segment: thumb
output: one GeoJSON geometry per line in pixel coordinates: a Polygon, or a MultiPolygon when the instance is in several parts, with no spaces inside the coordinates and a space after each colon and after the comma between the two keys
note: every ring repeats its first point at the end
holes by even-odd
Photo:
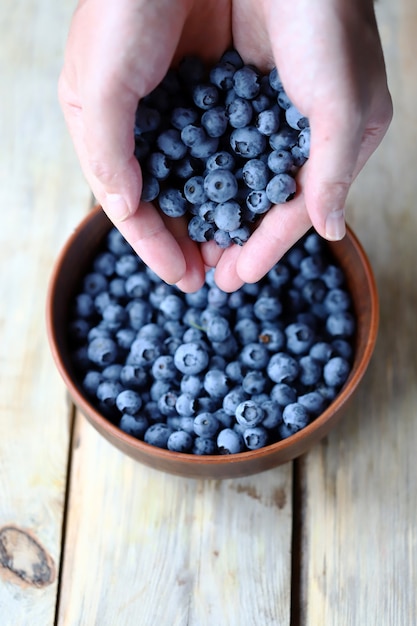
{"type": "Polygon", "coordinates": [[[331,108],[317,115],[310,115],[311,135],[311,147],[310,156],[305,166],[305,181],[304,192],[306,208],[313,225],[320,235],[330,240],[338,240],[343,238],[346,232],[345,221],[345,206],[346,198],[355,175],[362,142],[363,130],[358,116],[354,117],[349,115],[347,111],[333,112],[331,108]]]}

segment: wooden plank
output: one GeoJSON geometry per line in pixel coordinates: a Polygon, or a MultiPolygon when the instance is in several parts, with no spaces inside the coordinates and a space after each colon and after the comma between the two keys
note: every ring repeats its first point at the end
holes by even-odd
{"type": "Polygon", "coordinates": [[[59,616],[58,626],[85,624],[136,626],[140,624],[169,624],[173,626],[227,624],[231,626],[272,626],[289,624],[292,508],[291,493],[291,464],[253,477],[222,481],[186,479],[161,473],[143,466],[124,456],[99,436],[83,417],[78,416],[75,436],[59,616]]]}
{"type": "Polygon", "coordinates": [[[46,0],[3,0],[0,9],[0,73],[2,88],[0,103],[0,202],[2,213],[0,232],[0,298],[2,305],[0,311],[0,609],[2,626],[48,625],[54,622],[58,570],[60,565],[61,534],[68,451],[68,406],[65,392],[52,361],[47,343],[44,316],[47,283],[52,263],[60,247],[86,208],[90,193],[81,177],[74,153],[57,104],[56,87],[72,2],[51,3],[46,0]],[[67,188],[72,172],[79,177],[67,188]]]}
{"type": "Polygon", "coordinates": [[[303,518],[301,597],[301,624],[335,624],[342,626],[357,624],[400,625],[417,623],[416,584],[417,540],[416,527],[417,493],[415,487],[415,451],[417,447],[417,352],[415,311],[417,306],[415,240],[417,232],[415,158],[417,139],[415,104],[417,100],[417,74],[415,70],[417,11],[413,0],[401,0],[397,3],[381,0],[377,8],[395,111],[394,121],[385,141],[369,163],[351,193],[349,207],[351,222],[367,250],[373,264],[380,294],[381,310],[380,334],[374,358],[364,381],[347,415],[328,439],[306,456],[301,466],[304,501],[303,518]]]}

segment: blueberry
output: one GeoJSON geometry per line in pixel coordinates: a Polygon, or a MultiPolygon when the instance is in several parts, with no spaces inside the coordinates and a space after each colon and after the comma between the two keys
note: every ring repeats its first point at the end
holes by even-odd
{"type": "Polygon", "coordinates": [[[264,417],[262,421],[262,425],[266,428],[271,430],[276,428],[282,421],[282,409],[278,403],[270,399],[269,399],[261,404],[262,409],[264,413],[264,417]]]}
{"type": "Polygon", "coordinates": [[[247,127],[251,123],[253,115],[253,109],[250,103],[246,100],[242,98],[235,97],[226,105],[226,113],[230,126],[237,129],[247,127]]]}
{"type": "Polygon", "coordinates": [[[218,369],[210,369],[205,375],[204,379],[203,384],[205,390],[211,397],[216,398],[222,398],[226,395],[229,390],[228,380],[224,372],[218,369]]]}
{"type": "Polygon", "coordinates": [[[281,204],[286,202],[294,196],[296,189],[296,184],[293,177],[286,173],[281,173],[275,175],[269,182],[266,188],[266,194],[269,200],[274,204],[281,204]]]}
{"type": "Polygon", "coordinates": [[[197,175],[198,176],[193,176],[186,181],[184,185],[184,196],[190,203],[195,204],[202,204],[207,200],[207,196],[204,185],[204,177],[197,175]]]}
{"type": "Polygon", "coordinates": [[[103,379],[107,380],[120,381],[120,377],[123,366],[119,363],[114,363],[105,367],[102,371],[102,375],[103,379]]]}
{"type": "Polygon", "coordinates": [[[194,416],[197,410],[197,403],[195,395],[188,393],[181,393],[176,400],[176,409],[177,413],[181,416],[190,416],[188,417],[194,416]]]}
{"type": "Polygon", "coordinates": [[[150,321],[152,312],[149,304],[144,300],[138,299],[136,300],[131,300],[129,304],[125,307],[128,313],[130,326],[134,329],[138,330],[144,325],[150,321]]]}
{"type": "Polygon", "coordinates": [[[241,384],[243,377],[243,364],[239,361],[231,361],[227,363],[225,369],[225,373],[228,379],[233,382],[241,384]]]}
{"type": "Polygon", "coordinates": [[[211,455],[215,454],[216,450],[216,445],[213,439],[206,437],[201,437],[197,436],[194,440],[192,451],[193,454],[200,455],[211,455]]]}
{"type": "Polygon", "coordinates": [[[334,349],[332,345],[325,341],[320,341],[313,344],[310,349],[309,353],[313,358],[322,363],[326,363],[334,354],[334,349]]]}
{"type": "Polygon", "coordinates": [[[225,341],[230,334],[230,326],[228,320],[220,315],[214,315],[208,322],[206,330],[208,339],[212,341],[218,342],[225,341]]]}
{"type": "Polygon", "coordinates": [[[232,243],[232,240],[228,231],[220,229],[217,229],[214,233],[213,239],[219,248],[224,249],[228,248],[232,243]]]}
{"type": "Polygon", "coordinates": [[[167,179],[170,173],[171,169],[171,162],[166,155],[159,151],[155,151],[150,154],[147,159],[146,164],[146,169],[148,173],[154,177],[159,180],[163,180],[167,179]]]}
{"type": "Polygon", "coordinates": [[[216,137],[206,137],[203,141],[197,142],[190,148],[190,155],[195,158],[204,160],[208,158],[217,152],[219,145],[219,139],[216,137]]]}
{"type": "Polygon", "coordinates": [[[118,381],[104,380],[98,385],[96,392],[97,399],[106,407],[111,408],[115,406],[117,397],[122,390],[121,384],[118,381]]]}
{"type": "MultiPolygon", "coordinates": [[[[286,111],[291,107],[292,107],[292,103],[289,97],[285,91],[286,90],[280,90],[277,96],[277,100],[278,104],[281,108],[282,109],[286,111]]],[[[287,122],[288,124],[288,120],[286,120],[287,122]]]]}
{"type": "Polygon", "coordinates": [[[185,310],[185,304],[183,300],[180,296],[173,294],[169,294],[160,302],[159,306],[159,310],[164,314],[165,318],[173,320],[182,320],[185,310]]]}
{"type": "Polygon", "coordinates": [[[192,436],[188,432],[181,430],[176,430],[169,435],[167,442],[167,448],[172,451],[185,453],[190,451],[193,446],[194,441],[192,436]]]}
{"type": "Polygon", "coordinates": [[[235,231],[241,227],[241,208],[238,202],[231,200],[223,202],[219,202],[214,213],[214,222],[218,229],[228,232],[235,231]]]}
{"type": "Polygon", "coordinates": [[[242,424],[247,427],[251,426],[255,426],[261,423],[265,416],[262,407],[252,400],[245,400],[236,407],[235,414],[236,419],[239,424],[242,424]]]}
{"type": "Polygon", "coordinates": [[[245,224],[237,229],[229,231],[229,235],[233,243],[237,245],[242,246],[249,238],[251,233],[249,227],[245,224]]]}
{"type": "Polygon", "coordinates": [[[279,107],[273,107],[273,108],[264,110],[259,113],[256,119],[255,125],[259,132],[264,135],[269,136],[277,132],[279,128],[280,122],[279,107]]]}
{"type": "Polygon", "coordinates": [[[199,216],[193,216],[189,222],[188,227],[188,231],[190,238],[194,241],[202,243],[203,242],[212,240],[214,233],[213,226],[208,222],[199,216]]]}
{"type": "Polygon", "coordinates": [[[174,363],[174,359],[172,355],[168,354],[162,354],[156,358],[152,364],[152,374],[155,380],[160,380],[169,381],[175,379],[177,375],[177,370],[174,363]]]}
{"type": "Polygon", "coordinates": [[[343,385],[346,381],[350,371],[350,366],[347,360],[340,356],[335,356],[326,363],[323,368],[323,375],[324,381],[328,386],[333,387],[339,387],[343,385]]]}
{"type": "Polygon", "coordinates": [[[167,416],[173,416],[177,414],[176,409],[176,402],[179,394],[172,389],[169,389],[159,397],[157,401],[158,404],[158,408],[162,415],[167,416]]]}
{"type": "Polygon", "coordinates": [[[269,174],[268,167],[265,162],[259,159],[250,159],[244,164],[242,172],[244,182],[245,182],[248,187],[254,190],[261,190],[265,189],[269,179],[269,174]]]}
{"type": "Polygon", "coordinates": [[[195,145],[201,144],[203,142],[207,139],[206,133],[203,127],[200,126],[195,123],[191,123],[182,128],[181,135],[181,139],[183,143],[187,146],[191,148],[195,145]]]}
{"type": "Polygon", "coordinates": [[[221,203],[228,201],[235,197],[237,192],[238,186],[235,176],[230,170],[218,168],[209,172],[204,179],[204,188],[209,199],[216,202],[221,203]]]}
{"type": "Polygon", "coordinates": [[[201,84],[196,84],[193,88],[192,93],[192,97],[195,104],[198,108],[205,110],[211,109],[212,107],[216,105],[219,99],[219,93],[217,87],[213,84],[208,83],[208,84],[203,83],[201,84]]]}
{"type": "Polygon", "coordinates": [[[120,380],[123,385],[132,389],[145,389],[149,384],[149,380],[148,373],[144,369],[137,366],[127,364],[122,367],[120,375],[120,380]]]}
{"type": "Polygon", "coordinates": [[[287,173],[291,172],[291,170],[294,164],[294,160],[292,155],[290,151],[284,150],[273,150],[268,156],[268,166],[271,171],[276,174],[287,173]]]}
{"type": "Polygon", "coordinates": [[[355,321],[353,315],[348,311],[340,311],[342,312],[333,313],[328,316],[326,323],[326,329],[331,336],[336,337],[349,337],[353,335],[355,330],[355,321]]]}
{"type": "Polygon", "coordinates": [[[222,150],[211,155],[207,160],[205,165],[207,171],[211,171],[217,169],[224,169],[232,171],[235,167],[235,160],[232,154],[229,152],[222,150]]]}
{"type": "Polygon", "coordinates": [[[348,341],[342,338],[337,338],[331,341],[331,345],[336,355],[343,357],[347,360],[351,360],[353,355],[353,349],[352,344],[348,341]]]}
{"type": "Polygon", "coordinates": [[[157,130],[160,124],[161,120],[161,116],[159,112],[156,108],[152,108],[141,102],[138,106],[136,111],[135,118],[135,126],[134,131],[136,136],[144,133],[151,132],[157,130]]]}
{"type": "Polygon", "coordinates": [[[132,344],[128,358],[128,363],[131,364],[144,367],[151,366],[155,360],[161,353],[161,343],[157,340],[153,341],[145,338],[139,337],[132,344]]]}
{"type": "Polygon", "coordinates": [[[126,278],[132,274],[136,273],[140,267],[140,263],[139,259],[135,253],[131,253],[120,256],[117,260],[115,266],[115,272],[119,277],[126,278]]]}
{"type": "Polygon", "coordinates": [[[311,132],[309,127],[305,127],[300,133],[298,139],[298,145],[301,151],[302,155],[306,158],[308,158],[310,153],[310,136],[311,132]]]}
{"type": "Polygon", "coordinates": [[[228,49],[222,54],[220,61],[222,63],[229,63],[236,69],[240,69],[244,64],[242,59],[240,55],[237,50],[233,49],[228,49]]]}
{"type": "Polygon", "coordinates": [[[259,72],[254,68],[246,65],[236,71],[233,77],[233,87],[237,95],[242,98],[251,99],[257,96],[260,90],[260,77],[259,72]]]}
{"type": "Polygon", "coordinates": [[[243,389],[248,395],[252,396],[255,394],[259,394],[263,392],[266,386],[266,380],[264,375],[262,371],[258,370],[249,370],[245,375],[243,379],[241,384],[243,389]]]}
{"type": "Polygon", "coordinates": [[[247,394],[243,390],[241,386],[237,386],[230,391],[226,394],[223,400],[222,407],[227,414],[231,415],[235,415],[236,407],[242,402],[248,398],[247,394]]]}
{"type": "Polygon", "coordinates": [[[77,318],[72,320],[69,324],[69,333],[71,340],[76,343],[80,343],[88,338],[88,334],[90,329],[90,326],[87,320],[82,318],[77,318]]]}
{"type": "Polygon", "coordinates": [[[267,374],[272,381],[278,383],[288,383],[292,382],[297,378],[299,371],[299,366],[297,361],[290,355],[284,352],[279,352],[271,356],[267,366],[267,374]]]}
{"type": "Polygon", "coordinates": [[[219,454],[223,455],[230,454],[235,454],[243,451],[244,447],[243,437],[237,433],[237,432],[230,428],[225,428],[218,433],[217,438],[217,446],[219,454]]]}
{"type": "Polygon", "coordinates": [[[90,342],[88,346],[88,357],[91,362],[100,366],[104,366],[114,362],[116,359],[118,352],[117,345],[111,338],[105,337],[97,337],[90,342]]]}
{"type": "Polygon", "coordinates": [[[315,332],[306,324],[301,323],[292,323],[286,326],[285,330],[287,349],[293,354],[306,354],[312,346],[315,340],[315,332]]]}
{"type": "Polygon", "coordinates": [[[303,355],[299,360],[299,382],[306,387],[311,387],[315,385],[320,381],[322,374],[322,366],[319,362],[309,355],[303,355]]]}
{"type": "Polygon", "coordinates": [[[89,318],[94,314],[94,302],[93,297],[89,294],[85,293],[77,294],[74,300],[73,313],[76,317],[89,318]]]}
{"type": "Polygon", "coordinates": [[[173,188],[169,188],[161,191],[158,199],[160,208],[164,214],[170,217],[178,217],[182,216],[186,213],[187,207],[187,203],[185,198],[180,189],[173,188]]]}
{"type": "Polygon", "coordinates": [[[255,301],[254,306],[254,313],[257,318],[262,321],[269,321],[276,320],[282,312],[282,303],[277,297],[273,297],[261,296],[255,301]]]}
{"type": "Polygon", "coordinates": [[[297,402],[303,405],[312,417],[316,417],[321,414],[324,410],[326,406],[326,400],[320,392],[313,390],[302,395],[298,396],[297,402]]]}
{"type": "Polygon", "coordinates": [[[293,158],[294,164],[294,169],[295,171],[299,169],[299,168],[303,166],[307,159],[304,154],[301,148],[297,145],[291,148],[291,153],[293,158]]]}
{"type": "Polygon", "coordinates": [[[215,416],[215,415],[209,412],[204,412],[198,414],[194,419],[194,431],[197,436],[204,437],[214,437],[217,433],[219,429],[219,422],[215,416]]]}
{"type": "Polygon", "coordinates": [[[252,369],[262,369],[267,366],[270,358],[270,353],[264,345],[255,342],[244,345],[242,349],[240,355],[240,359],[244,365],[252,369]]]}
{"type": "Polygon", "coordinates": [[[297,130],[302,130],[309,126],[308,118],[303,115],[293,104],[286,109],[286,120],[289,126],[297,130]]]}
{"type": "Polygon", "coordinates": [[[269,143],[271,148],[278,151],[283,150],[288,150],[290,151],[292,147],[296,145],[298,140],[299,134],[296,130],[291,128],[288,126],[281,126],[277,132],[272,134],[269,138],[269,143]]]}
{"type": "Polygon", "coordinates": [[[246,199],[246,204],[250,212],[256,215],[260,215],[265,213],[271,208],[272,204],[270,200],[267,195],[265,190],[252,190],[248,195],[246,199]]]}
{"type": "Polygon", "coordinates": [[[249,450],[254,450],[259,449],[263,447],[267,444],[268,440],[268,432],[264,426],[260,425],[259,426],[251,427],[246,429],[243,434],[244,443],[249,450]]]}
{"type": "Polygon", "coordinates": [[[231,89],[233,85],[233,76],[236,70],[236,66],[229,61],[223,60],[215,65],[210,72],[210,82],[223,91],[231,89]]]}
{"type": "Polygon", "coordinates": [[[270,352],[275,352],[279,351],[283,349],[285,345],[285,337],[284,333],[281,329],[276,326],[269,325],[262,328],[262,329],[258,335],[258,341],[264,345],[270,352]]]}
{"type": "Polygon", "coordinates": [[[186,154],[187,148],[182,140],[182,136],[179,130],[174,128],[170,128],[160,133],[157,138],[157,146],[164,155],[170,159],[175,160],[182,159],[186,154]]]}
{"type": "Polygon", "coordinates": [[[309,414],[306,408],[301,403],[296,402],[288,405],[283,409],[283,421],[291,430],[294,433],[300,430],[309,424],[310,418],[309,414]]]}
{"type": "Polygon", "coordinates": [[[150,280],[146,273],[145,274],[143,271],[134,273],[127,277],[124,287],[125,287],[125,293],[128,297],[133,298],[142,298],[146,296],[149,292],[150,288],[150,280]]]}
{"type": "Polygon", "coordinates": [[[103,380],[103,376],[100,372],[93,370],[89,370],[85,375],[82,381],[82,386],[85,391],[90,395],[95,396],[99,385],[103,380]]]}
{"type": "Polygon", "coordinates": [[[156,177],[146,173],[144,173],[142,183],[141,201],[146,202],[151,202],[155,200],[158,196],[160,192],[160,186],[157,178],[156,177]]]}
{"type": "Polygon", "coordinates": [[[107,281],[106,277],[102,274],[97,272],[91,272],[85,276],[82,287],[84,292],[88,295],[94,297],[100,293],[107,290],[107,281]]]}
{"type": "Polygon", "coordinates": [[[174,357],[174,361],[176,366],[179,371],[185,374],[197,374],[203,371],[207,366],[209,360],[208,351],[199,343],[192,342],[185,344],[181,344],[176,351],[174,357]]]}
{"type": "Polygon", "coordinates": [[[266,141],[265,136],[260,133],[254,126],[246,126],[243,128],[237,128],[231,132],[230,143],[233,150],[237,155],[250,159],[251,158],[256,158],[264,152],[266,145],[266,141]]]}
{"type": "Polygon", "coordinates": [[[114,227],[110,229],[110,230],[106,238],[106,244],[110,252],[117,256],[121,256],[129,253],[132,251],[131,247],[118,230],[114,227]]]}
{"type": "Polygon", "coordinates": [[[219,107],[214,107],[209,110],[205,111],[201,118],[201,123],[209,137],[222,137],[226,131],[228,123],[226,112],[224,107],[218,106],[219,107]]]}
{"type": "Polygon", "coordinates": [[[351,299],[349,295],[346,290],[339,288],[333,288],[328,291],[324,299],[324,303],[326,310],[330,313],[335,313],[348,310],[351,306],[351,299]]]}
{"type": "Polygon", "coordinates": [[[128,414],[123,414],[120,419],[119,428],[128,434],[133,436],[141,440],[149,426],[149,421],[144,415],[136,416],[128,414]]]}
{"type": "Polygon", "coordinates": [[[282,91],[283,87],[281,79],[280,79],[278,71],[276,67],[274,67],[270,72],[268,76],[269,82],[274,91],[282,91]]]}
{"type": "Polygon", "coordinates": [[[194,107],[177,107],[172,110],[171,117],[171,123],[174,128],[181,131],[187,125],[196,123],[199,119],[199,115],[197,111],[194,107]]]}
{"type": "Polygon", "coordinates": [[[142,404],[142,400],[140,395],[134,390],[127,389],[122,391],[117,395],[115,403],[118,409],[121,413],[126,413],[130,415],[136,415],[141,408],[142,404]]]}
{"type": "Polygon", "coordinates": [[[163,423],[158,422],[151,425],[146,431],[144,435],[144,441],[149,444],[162,448],[167,448],[168,440],[173,431],[170,427],[163,423]]]}

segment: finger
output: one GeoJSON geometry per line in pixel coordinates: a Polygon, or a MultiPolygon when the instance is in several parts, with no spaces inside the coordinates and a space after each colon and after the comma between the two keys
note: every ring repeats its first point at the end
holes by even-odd
{"type": "Polygon", "coordinates": [[[217,264],[214,276],[217,286],[224,291],[229,292],[235,291],[243,285],[244,281],[237,271],[237,263],[243,249],[248,243],[247,241],[242,248],[235,244],[225,250],[221,256],[217,264]]]}
{"type": "Polygon", "coordinates": [[[252,283],[261,279],[282,257],[311,226],[311,222],[305,206],[301,193],[297,198],[283,205],[276,205],[270,209],[249,239],[240,249],[240,253],[236,259],[236,274],[244,282],[252,283]]]}

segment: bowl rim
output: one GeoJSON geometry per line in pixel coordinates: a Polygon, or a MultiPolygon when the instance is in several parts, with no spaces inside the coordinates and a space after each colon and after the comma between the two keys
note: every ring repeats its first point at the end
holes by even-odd
{"type": "MultiPolygon", "coordinates": [[[[305,427],[287,438],[255,450],[248,450],[228,455],[195,455],[191,453],[177,452],[151,445],[126,433],[100,413],[82,392],[67,371],[64,359],[58,348],[57,331],[54,316],[54,302],[58,286],[58,280],[67,255],[80,233],[90,221],[96,219],[98,213],[105,214],[100,205],[96,205],[82,219],[64,243],[52,267],[46,295],[46,319],[47,335],[52,356],[56,366],[73,402],[81,412],[104,437],[106,432],[112,440],[116,440],[127,452],[127,448],[134,448],[145,457],[165,462],[193,466],[227,466],[275,455],[288,449],[300,447],[305,438],[314,438],[315,433],[325,429],[326,424],[334,417],[334,412],[341,412],[359,385],[371,359],[377,339],[379,323],[379,297],[375,278],[370,261],[361,243],[349,224],[346,225],[346,235],[351,241],[359,258],[368,287],[370,320],[367,338],[360,360],[335,398],[325,410],[305,427]]],[[[109,228],[113,225],[109,219],[109,228]]],[[[331,245],[339,242],[328,242],[331,245]]],[[[296,456],[289,456],[289,460],[296,456]]]]}

